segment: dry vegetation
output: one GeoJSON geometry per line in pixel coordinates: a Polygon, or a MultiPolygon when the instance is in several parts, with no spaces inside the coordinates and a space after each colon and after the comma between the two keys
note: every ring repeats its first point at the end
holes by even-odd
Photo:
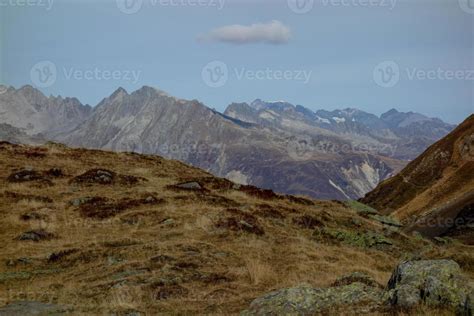
{"type": "Polygon", "coordinates": [[[407,236],[374,220],[339,202],[328,202],[281,196],[251,187],[241,187],[226,180],[215,178],[201,170],[153,156],[74,149],[52,144],[39,148],[1,143],[0,148],[0,249],[0,306],[15,300],[30,300],[56,303],[72,307],[75,315],[125,313],[132,310],[156,314],[235,314],[246,308],[252,299],[272,290],[307,283],[317,286],[330,286],[339,276],[355,271],[367,272],[380,284],[386,284],[393,269],[400,260],[417,257],[455,259],[468,274],[474,275],[474,261],[473,248],[455,242],[439,245],[419,237],[407,236]],[[200,187],[184,188],[178,184],[197,182],[200,187]]]}

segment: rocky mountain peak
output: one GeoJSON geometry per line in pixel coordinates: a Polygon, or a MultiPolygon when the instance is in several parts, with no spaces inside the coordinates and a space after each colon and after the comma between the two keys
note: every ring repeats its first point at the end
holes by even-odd
{"type": "Polygon", "coordinates": [[[114,91],[110,97],[111,98],[124,97],[122,96],[128,95],[128,93],[124,88],[120,87],[118,89],[114,91]]]}

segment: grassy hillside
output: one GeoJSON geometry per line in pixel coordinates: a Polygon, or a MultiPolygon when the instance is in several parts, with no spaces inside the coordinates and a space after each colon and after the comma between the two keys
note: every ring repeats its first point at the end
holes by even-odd
{"type": "Polygon", "coordinates": [[[401,233],[391,220],[357,203],[324,202],[298,197],[280,195],[253,187],[241,186],[178,162],[152,156],[68,148],[57,144],[35,147],[0,143],[0,237],[3,242],[0,251],[0,306],[19,300],[48,302],[67,306],[75,315],[108,313],[125,314],[131,310],[155,314],[235,314],[246,308],[253,299],[272,290],[306,283],[316,286],[329,286],[340,276],[355,271],[365,272],[381,284],[386,284],[393,269],[400,260],[411,258],[453,258],[469,275],[474,276],[474,248],[446,240],[435,242],[401,233]]]}

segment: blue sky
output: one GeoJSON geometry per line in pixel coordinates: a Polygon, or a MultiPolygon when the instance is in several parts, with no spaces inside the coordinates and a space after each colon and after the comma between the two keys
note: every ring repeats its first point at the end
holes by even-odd
{"type": "Polygon", "coordinates": [[[154,86],[182,98],[200,100],[208,106],[223,111],[231,102],[248,102],[258,98],[266,100],[284,100],[316,110],[355,107],[378,115],[394,107],[403,111],[416,111],[457,124],[474,111],[474,9],[474,0],[315,0],[311,7],[311,0],[298,0],[305,13],[295,13],[293,0],[141,0],[141,7],[129,6],[134,13],[127,14],[120,10],[125,0],[30,0],[30,5],[22,5],[28,0],[0,0],[0,83],[19,87],[26,84],[37,85],[46,94],[78,97],[84,103],[95,105],[120,86],[132,92],[144,85],[154,86]],[[54,80],[41,84],[35,74],[38,68],[53,64],[56,71],[54,80]],[[214,88],[206,76],[215,70],[226,73],[214,88]],[[389,76],[388,67],[398,72],[398,76],[389,76]],[[385,71],[389,82],[381,82],[381,74],[385,71]]]}

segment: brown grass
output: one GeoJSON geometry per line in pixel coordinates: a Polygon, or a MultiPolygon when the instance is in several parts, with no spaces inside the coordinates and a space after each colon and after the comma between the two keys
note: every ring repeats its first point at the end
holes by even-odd
{"type": "Polygon", "coordinates": [[[316,286],[330,286],[339,276],[356,271],[366,272],[381,284],[386,284],[394,268],[400,260],[417,256],[432,258],[449,257],[457,260],[471,276],[474,272],[473,247],[456,244],[439,246],[427,241],[395,234],[393,247],[389,250],[357,247],[315,237],[314,230],[321,227],[350,229],[356,231],[370,230],[384,235],[384,230],[380,224],[358,216],[356,212],[338,203],[287,198],[252,189],[241,190],[198,169],[157,157],[67,148],[50,144],[41,158],[31,159],[15,152],[29,152],[22,146],[5,146],[0,149],[0,287],[0,306],[20,298],[53,302],[73,307],[77,315],[122,313],[128,310],[136,310],[150,314],[214,314],[219,315],[238,314],[255,298],[275,289],[306,283],[316,286]],[[137,201],[106,217],[88,217],[81,213],[81,206],[71,206],[70,200],[93,196],[103,198],[110,202],[137,201]],[[146,179],[131,186],[118,182],[109,185],[72,183],[72,178],[97,168],[111,170],[117,174],[146,179]],[[9,183],[5,180],[12,172],[30,166],[41,172],[60,167],[65,176],[52,179],[53,186],[38,187],[33,182],[9,183]],[[38,242],[20,241],[15,238],[20,234],[35,229],[41,229],[54,234],[55,238],[38,242]],[[186,192],[166,189],[174,184],[197,179],[206,187],[204,192],[186,192]],[[5,195],[6,191],[51,199],[51,204],[33,199],[13,199],[5,195]],[[21,215],[34,211],[46,216],[43,220],[22,220],[21,215]],[[143,199],[151,194],[161,203],[144,203],[143,199]],[[259,227],[265,234],[256,234],[242,220],[254,227],[259,227]],[[352,224],[356,218],[360,226],[352,224]]]}

